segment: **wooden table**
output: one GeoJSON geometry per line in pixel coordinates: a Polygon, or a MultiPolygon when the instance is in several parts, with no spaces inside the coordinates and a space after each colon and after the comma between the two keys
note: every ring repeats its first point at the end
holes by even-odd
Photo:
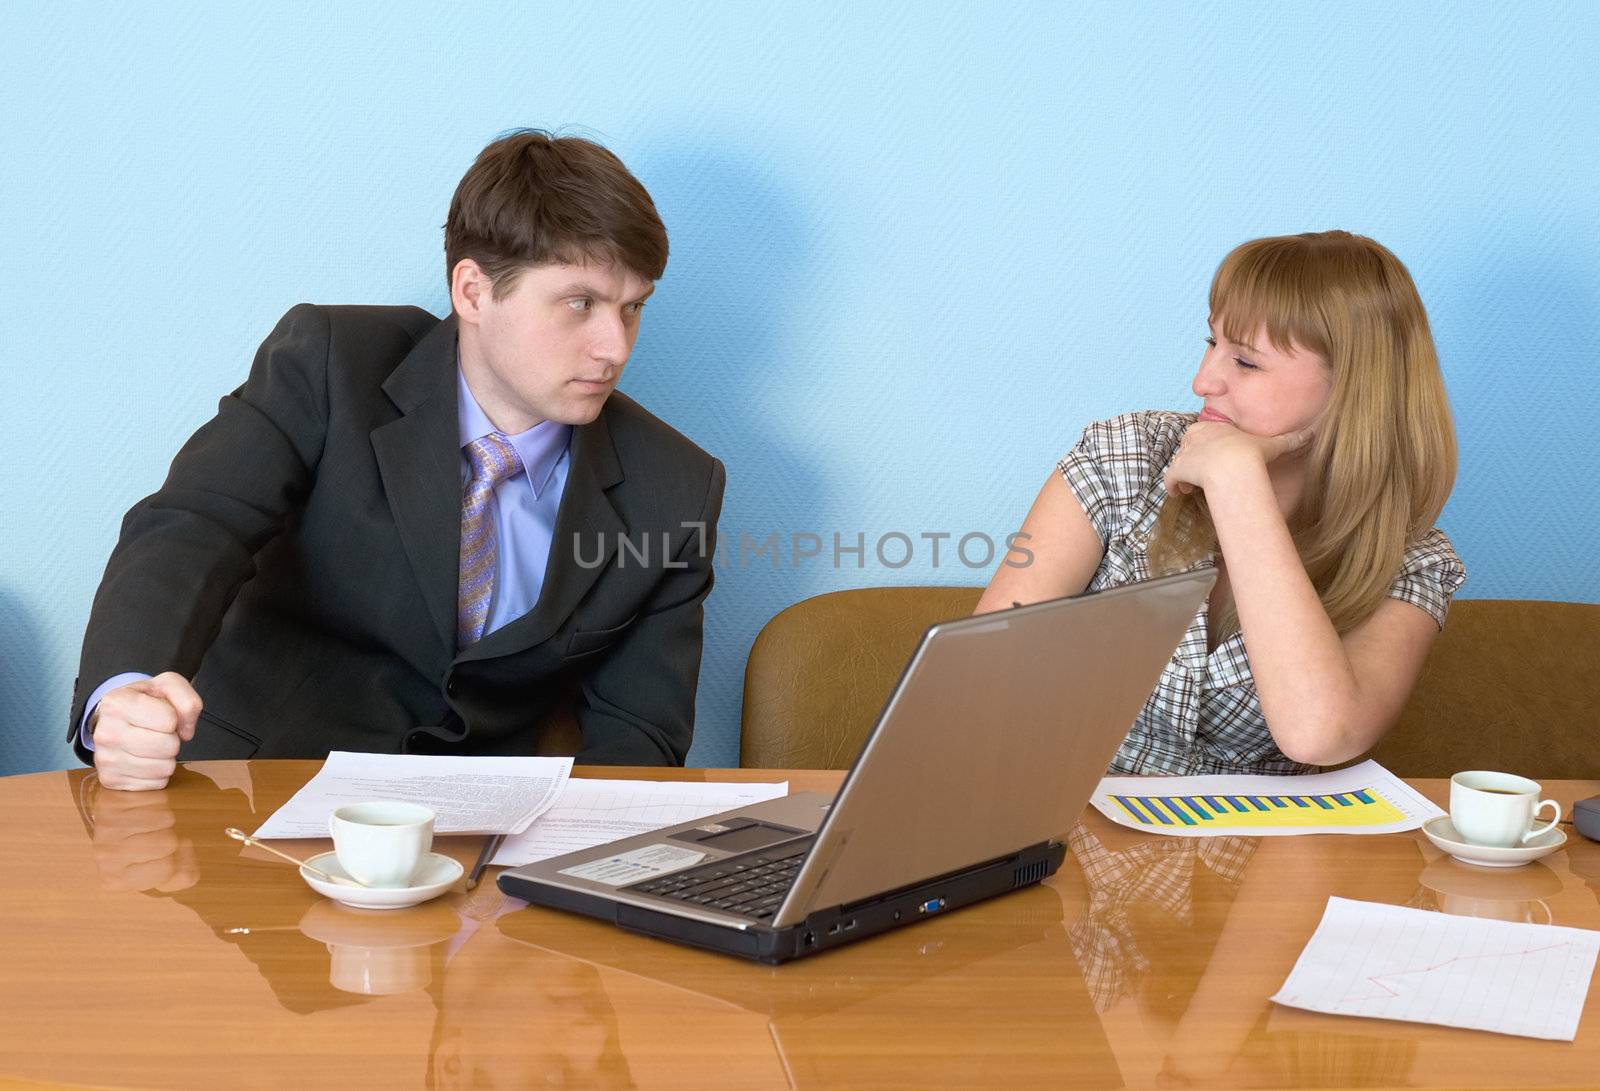
{"type": "MultiPolygon", "coordinates": [[[[1576,1043],[1555,1043],[1413,1024],[1322,1016],[1270,1004],[1331,895],[1600,929],[1600,846],[1574,835],[1564,850],[1532,866],[1498,874],[1444,859],[1420,834],[1189,841],[1131,834],[1090,813],[1071,836],[1072,855],[1052,882],[808,960],[773,969],[629,935],[604,925],[505,899],[491,881],[399,914],[360,913],[319,898],[285,865],[223,837],[224,826],[252,829],[317,769],[312,762],[193,763],[163,793],[106,792],[86,769],[0,779],[0,1086],[351,1088],[585,1086],[726,1088],[849,1087],[1578,1087],[1600,1083],[1600,989],[1591,994],[1576,1043]]],[[[590,769],[577,774],[699,780],[790,780],[793,789],[832,790],[840,773],[590,769]]],[[[1562,803],[1600,792],[1600,781],[1547,784],[1562,803]]],[[[478,838],[439,838],[435,846],[470,864],[478,838]]],[[[1442,801],[1447,784],[1425,780],[1418,787],[1442,801]]],[[[326,843],[286,843],[308,854],[326,843]]]]}

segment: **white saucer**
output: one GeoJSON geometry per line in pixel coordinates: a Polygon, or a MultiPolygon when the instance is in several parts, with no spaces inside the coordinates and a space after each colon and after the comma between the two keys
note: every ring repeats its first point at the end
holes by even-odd
{"type": "Polygon", "coordinates": [[[1423,823],[1422,830],[1432,843],[1459,861],[1483,867],[1516,867],[1533,861],[1550,854],[1563,846],[1567,839],[1565,832],[1558,827],[1545,832],[1518,847],[1495,847],[1467,843],[1454,828],[1448,816],[1440,816],[1423,823]]]}
{"type": "MultiPolygon", "coordinates": [[[[370,909],[396,909],[414,906],[441,894],[465,874],[463,866],[453,858],[437,853],[430,853],[419,869],[412,885],[404,887],[358,887],[324,881],[302,867],[299,872],[302,879],[318,893],[348,906],[370,909]]],[[[310,858],[307,863],[337,878],[349,878],[332,851],[310,858]]]]}

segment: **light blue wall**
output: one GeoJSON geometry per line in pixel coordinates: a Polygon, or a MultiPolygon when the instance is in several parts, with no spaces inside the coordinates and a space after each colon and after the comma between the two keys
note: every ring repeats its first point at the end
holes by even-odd
{"type": "Polygon", "coordinates": [[[1470,596],[1599,599],[1595,357],[1600,305],[1600,5],[1574,4],[867,4],[802,4],[243,5],[6,5],[0,16],[0,458],[0,773],[68,766],[62,727],[87,608],[124,509],[158,483],[173,451],[244,373],[256,343],[295,301],[416,303],[444,312],[439,230],[453,185],[481,145],[506,128],[538,124],[595,136],[616,150],[653,192],[672,235],[673,255],[623,387],[729,464],[726,535],[822,534],[822,558],[740,564],[735,547],[711,601],[695,764],[734,764],[743,659],[763,620],[812,593],[862,584],[986,581],[944,552],[936,570],[921,532],[1012,531],[1052,464],[1087,420],[1145,406],[1188,407],[1211,270],[1231,245],[1257,235],[1341,226],[1376,236],[1411,266],[1432,317],[1463,444],[1460,481],[1442,522],[1468,563],[1470,596]],[[896,530],[918,540],[912,564],[888,569],[870,547],[896,530]],[[833,532],[869,542],[866,568],[832,566],[833,532]]]}

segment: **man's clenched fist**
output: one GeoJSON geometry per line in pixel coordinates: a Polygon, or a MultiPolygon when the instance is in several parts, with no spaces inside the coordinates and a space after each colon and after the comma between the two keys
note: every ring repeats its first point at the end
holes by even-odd
{"type": "Polygon", "coordinates": [[[108,692],[101,700],[91,721],[95,768],[104,787],[125,790],[150,790],[164,788],[174,771],[180,743],[193,738],[203,701],[184,676],[169,671],[148,680],[132,682],[108,692]]]}

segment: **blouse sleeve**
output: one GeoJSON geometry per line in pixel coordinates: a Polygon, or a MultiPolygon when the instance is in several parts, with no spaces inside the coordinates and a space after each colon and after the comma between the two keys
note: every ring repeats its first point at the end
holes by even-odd
{"type": "Polygon", "coordinates": [[[1187,422],[1178,414],[1149,412],[1128,414],[1089,424],[1078,442],[1056,465],[1090,520],[1103,544],[1108,544],[1126,522],[1134,503],[1147,495],[1151,481],[1172,454],[1187,422]]]}
{"type": "Polygon", "coordinates": [[[1388,596],[1410,603],[1427,612],[1442,630],[1451,600],[1466,578],[1465,567],[1446,536],[1435,527],[1410,544],[1403,554],[1400,573],[1389,587],[1388,596]]]}

